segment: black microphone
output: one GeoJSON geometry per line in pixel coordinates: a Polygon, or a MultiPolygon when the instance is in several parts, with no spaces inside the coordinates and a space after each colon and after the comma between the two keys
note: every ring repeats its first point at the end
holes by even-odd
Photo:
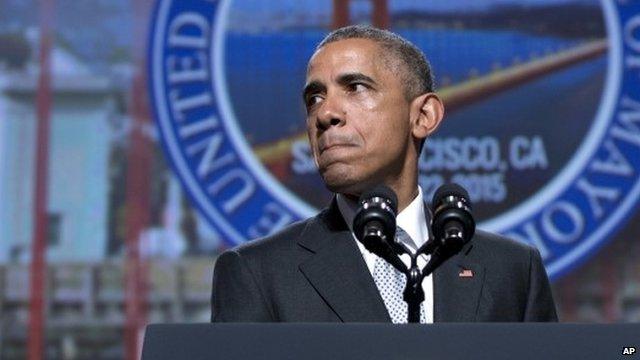
{"type": "Polygon", "coordinates": [[[397,202],[397,197],[394,191],[385,185],[379,185],[362,193],[359,199],[359,207],[354,218],[353,225],[353,230],[357,238],[365,247],[369,251],[384,259],[390,263],[400,271],[405,271],[406,267],[398,257],[394,255],[394,251],[391,246],[395,241],[396,224],[397,202]]]}
{"type": "Polygon", "coordinates": [[[461,250],[463,246],[471,240],[475,231],[475,222],[471,213],[471,204],[467,191],[459,185],[451,183],[443,185],[435,192],[432,202],[432,211],[433,215],[432,228],[434,237],[433,250],[430,261],[422,271],[425,276],[431,273],[443,263],[461,250]]]}
{"type": "Polygon", "coordinates": [[[468,192],[458,184],[451,183],[443,185],[435,192],[432,202],[433,216],[432,230],[435,238],[442,250],[448,252],[452,255],[458,252],[473,237],[475,230],[475,222],[471,213],[471,201],[470,203],[468,192]]]}

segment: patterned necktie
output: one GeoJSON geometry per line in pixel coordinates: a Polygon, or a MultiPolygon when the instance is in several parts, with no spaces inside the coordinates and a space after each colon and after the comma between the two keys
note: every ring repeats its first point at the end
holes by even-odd
{"type": "MultiPolygon", "coordinates": [[[[406,282],[406,277],[385,260],[376,256],[373,273],[373,277],[376,285],[381,295],[387,310],[393,323],[398,324],[407,323],[408,317],[408,305],[403,299],[403,294],[406,282]]],[[[407,243],[412,243],[410,236],[398,226],[396,233],[396,238],[401,241],[407,243]]],[[[426,323],[426,314],[423,302],[420,306],[420,323],[426,323]]]]}

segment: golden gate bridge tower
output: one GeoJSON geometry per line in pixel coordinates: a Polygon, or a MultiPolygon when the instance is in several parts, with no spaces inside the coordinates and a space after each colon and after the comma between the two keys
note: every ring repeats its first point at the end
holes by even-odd
{"type": "Polygon", "coordinates": [[[371,21],[373,26],[384,29],[389,28],[390,22],[388,7],[388,0],[333,0],[332,28],[334,29],[346,26],[351,23],[350,4],[353,2],[358,2],[367,1],[371,3],[372,7],[372,12],[371,21]]]}

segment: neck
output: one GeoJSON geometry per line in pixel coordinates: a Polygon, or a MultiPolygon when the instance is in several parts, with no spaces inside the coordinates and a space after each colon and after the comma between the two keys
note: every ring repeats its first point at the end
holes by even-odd
{"type": "Polygon", "coordinates": [[[418,193],[417,181],[413,181],[407,184],[398,185],[390,184],[389,185],[395,192],[397,196],[398,200],[398,213],[404,210],[416,197],[418,193]]]}
{"type": "Polygon", "coordinates": [[[386,179],[384,183],[392,189],[393,189],[397,196],[398,200],[398,214],[408,206],[415,198],[418,194],[418,170],[416,157],[411,156],[407,156],[401,171],[398,175],[386,179]]]}
{"type": "MultiPolygon", "coordinates": [[[[398,214],[408,206],[416,197],[419,193],[418,189],[417,180],[401,186],[396,183],[384,183],[388,186],[395,192],[398,199],[398,214]]],[[[357,202],[360,196],[346,193],[341,194],[351,201],[357,202]]]]}
{"type": "MultiPolygon", "coordinates": [[[[398,200],[398,214],[403,210],[415,199],[418,194],[418,183],[417,178],[418,174],[417,161],[414,156],[413,158],[407,157],[400,171],[396,175],[388,176],[379,182],[388,186],[395,192],[398,200]]],[[[352,201],[357,201],[361,193],[347,193],[345,192],[342,194],[352,201]]]]}

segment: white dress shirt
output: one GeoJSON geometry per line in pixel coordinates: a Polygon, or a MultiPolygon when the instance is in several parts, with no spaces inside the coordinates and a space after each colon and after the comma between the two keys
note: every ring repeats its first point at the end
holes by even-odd
{"type": "MultiPolygon", "coordinates": [[[[425,215],[425,211],[421,187],[418,186],[418,194],[409,205],[398,214],[396,218],[396,224],[400,227],[410,236],[414,243],[410,244],[406,244],[414,253],[423,244],[428,240],[429,236],[428,226],[425,215]]],[[[358,204],[339,193],[336,197],[338,207],[354,238],[362,254],[372,276],[375,262],[378,256],[368,251],[360,241],[358,241],[353,231],[353,221],[358,204]]],[[[425,294],[424,307],[426,311],[426,323],[433,323],[433,284],[432,275],[425,277],[422,283],[422,287],[425,294]]],[[[422,270],[430,258],[425,255],[421,255],[418,259],[418,265],[422,270]]],[[[410,256],[405,254],[401,256],[402,261],[410,268],[410,256]]]]}

